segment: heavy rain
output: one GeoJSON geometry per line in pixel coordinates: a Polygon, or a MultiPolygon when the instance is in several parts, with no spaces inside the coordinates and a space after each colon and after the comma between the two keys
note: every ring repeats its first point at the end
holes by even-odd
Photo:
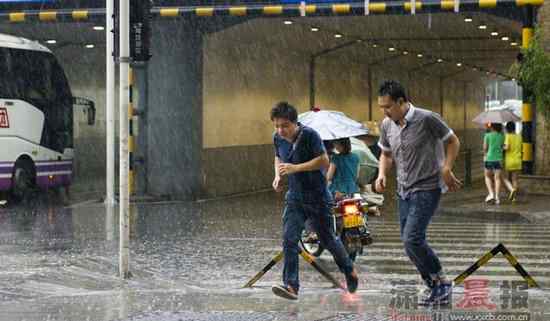
{"type": "Polygon", "coordinates": [[[550,8],[541,1],[363,1],[315,0],[307,1],[49,0],[9,1],[0,1],[0,321],[23,320],[163,320],[550,320],[550,213],[547,204],[550,191],[549,134],[544,106],[538,106],[522,70],[531,62],[530,44],[538,44],[548,59],[550,8]],[[300,154],[303,127],[312,128],[332,167],[340,154],[357,154],[351,193],[334,192],[338,177],[329,166],[304,170],[322,176],[322,189],[331,193],[327,225],[352,261],[358,280],[357,292],[350,288],[349,274],[324,247],[322,231],[312,232],[318,213],[309,218],[299,242],[299,291],[284,265],[289,242],[282,226],[291,215],[308,215],[289,211],[300,194],[299,209],[311,205],[297,189],[303,177],[293,171],[280,144],[287,133],[271,110],[282,101],[296,107],[297,128],[288,158],[296,166],[292,153],[300,154]],[[459,188],[443,193],[426,230],[426,240],[441,262],[442,270],[428,276],[433,284],[425,282],[426,261],[414,257],[400,218],[405,203],[429,212],[405,193],[422,194],[429,167],[436,166],[437,191],[450,186],[444,175],[455,135],[460,146],[451,166],[459,188]],[[435,138],[436,146],[406,134],[425,109],[450,130],[435,138]],[[382,86],[390,79],[401,83],[408,98],[392,107],[384,107],[382,86]],[[519,168],[510,169],[510,135],[519,138],[519,168]],[[414,156],[425,161],[408,168],[402,155],[430,148],[434,154],[414,156]],[[491,131],[503,131],[499,161],[493,162],[491,131]],[[383,192],[379,187],[386,155],[393,155],[393,167],[386,173],[383,192]],[[350,151],[342,153],[343,140],[350,140],[350,151]],[[391,108],[407,108],[395,119],[391,108]],[[391,129],[399,128],[399,147],[391,129]],[[282,191],[274,184],[280,175],[282,191]]]}

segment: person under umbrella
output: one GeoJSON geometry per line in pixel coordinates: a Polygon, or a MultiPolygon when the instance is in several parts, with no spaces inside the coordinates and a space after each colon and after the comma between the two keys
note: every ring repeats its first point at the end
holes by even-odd
{"type": "Polygon", "coordinates": [[[498,109],[496,110],[489,110],[481,113],[475,117],[472,121],[482,126],[489,123],[498,123],[502,124],[508,122],[516,122],[522,119],[516,115],[508,109],[498,109]]]}
{"type": "Polygon", "coordinates": [[[502,133],[502,124],[498,123],[491,123],[491,131],[485,134],[483,146],[484,156],[484,170],[485,182],[488,192],[488,194],[485,200],[488,203],[500,204],[500,198],[499,196],[502,182],[501,178],[503,155],[504,136],[502,133]]]}
{"type": "Polygon", "coordinates": [[[327,174],[327,182],[334,198],[338,191],[338,195],[358,193],[357,179],[359,171],[360,160],[358,156],[351,152],[351,146],[350,137],[367,135],[370,131],[363,124],[350,118],[343,113],[338,111],[328,110],[322,110],[317,108],[298,116],[298,121],[304,125],[312,128],[317,131],[323,140],[332,142],[338,154],[331,155],[329,168],[327,174]]]}
{"type": "Polygon", "coordinates": [[[317,108],[311,111],[303,113],[298,116],[298,122],[315,130],[320,136],[323,141],[365,135],[369,133],[368,129],[362,124],[348,117],[343,112],[328,110],[321,110],[317,108]]]}
{"type": "Polygon", "coordinates": [[[504,181],[505,185],[510,192],[509,197],[509,201],[516,202],[516,196],[519,185],[518,180],[518,176],[522,169],[522,137],[515,132],[516,127],[514,122],[508,122],[506,125],[506,133],[504,142],[505,160],[505,168],[506,174],[510,176],[512,181],[511,183],[505,174],[503,182],[504,181]]]}
{"type": "Polygon", "coordinates": [[[345,195],[352,195],[360,192],[357,182],[359,167],[359,158],[356,154],[351,152],[351,143],[349,138],[342,138],[334,141],[333,143],[335,148],[338,153],[335,153],[331,156],[329,168],[327,174],[327,182],[332,195],[336,199],[342,198],[345,195]]]}

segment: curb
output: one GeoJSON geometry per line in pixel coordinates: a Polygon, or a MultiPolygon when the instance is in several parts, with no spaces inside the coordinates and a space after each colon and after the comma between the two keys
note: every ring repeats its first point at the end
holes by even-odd
{"type": "Polygon", "coordinates": [[[457,216],[469,218],[473,218],[484,221],[501,221],[518,223],[519,222],[531,222],[523,213],[515,211],[488,211],[479,209],[475,209],[453,208],[446,206],[441,206],[437,211],[438,214],[444,216],[457,216]]]}

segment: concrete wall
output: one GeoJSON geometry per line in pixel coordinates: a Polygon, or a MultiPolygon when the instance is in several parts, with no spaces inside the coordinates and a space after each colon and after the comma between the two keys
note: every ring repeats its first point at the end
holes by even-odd
{"type": "MultiPolygon", "coordinates": [[[[154,31],[158,36],[153,37],[153,57],[148,68],[149,84],[148,143],[148,193],[159,195],[170,195],[177,198],[198,197],[203,177],[200,164],[202,145],[202,115],[201,111],[202,99],[201,79],[202,71],[202,46],[200,33],[196,33],[193,25],[183,25],[179,22],[163,22],[154,23],[154,31]]],[[[72,189],[76,192],[105,192],[106,154],[105,91],[105,46],[97,46],[93,49],[84,49],[80,46],[67,46],[56,49],[55,54],[65,71],[74,96],[89,98],[95,102],[96,110],[96,122],[94,126],[86,125],[87,117],[81,110],[75,110],[74,129],[75,160],[74,164],[75,182],[72,189]]],[[[118,161],[118,111],[117,111],[115,132],[116,138],[115,154],[118,161]]],[[[114,93],[118,109],[118,86],[114,93]]],[[[140,120],[136,120],[134,129],[138,129],[140,120]]],[[[115,175],[115,186],[118,186],[118,174],[115,175]]],[[[138,103],[136,90],[134,100],[138,103]]],[[[114,166],[117,174],[118,166],[114,166]]],[[[118,80],[118,68],[116,74],[118,80]]]]}
{"type": "MultiPolygon", "coordinates": [[[[316,63],[316,75],[315,84],[316,90],[315,105],[323,109],[339,110],[343,111],[350,117],[359,121],[368,121],[368,116],[369,98],[367,85],[368,81],[368,69],[366,65],[360,61],[341,59],[347,54],[342,55],[335,52],[328,55],[319,57],[316,63]]],[[[306,90],[305,95],[309,94],[306,90]]]]}
{"type": "MultiPolygon", "coordinates": [[[[541,112],[541,106],[537,106],[536,132],[535,159],[535,174],[550,176],[550,138],[550,122],[546,121],[545,120],[541,112]]],[[[550,56],[550,4],[546,2],[539,11],[538,19],[540,28],[543,33],[543,44],[546,51],[550,56]]],[[[544,108],[550,108],[550,106],[544,106],[544,108]]]]}
{"type": "Polygon", "coordinates": [[[279,101],[286,100],[298,107],[300,112],[308,110],[308,69],[309,55],[288,47],[284,38],[274,37],[270,39],[270,46],[254,41],[248,41],[243,36],[258,32],[254,23],[246,23],[206,36],[204,43],[204,89],[202,95],[204,103],[202,112],[204,121],[202,162],[204,175],[203,188],[206,197],[212,197],[251,191],[270,187],[273,176],[273,152],[272,141],[273,127],[269,117],[269,112],[272,106],[279,101]]]}
{"type": "Polygon", "coordinates": [[[203,128],[204,148],[265,144],[270,142],[273,130],[269,116],[270,108],[279,100],[287,100],[305,112],[308,105],[308,55],[287,46],[284,38],[274,38],[267,47],[263,42],[243,40],[243,35],[260,32],[270,32],[266,30],[256,30],[255,23],[245,23],[216,33],[205,36],[204,49],[204,90],[202,94],[204,102],[203,116],[205,125],[203,128]]]}
{"type": "MultiPolygon", "coordinates": [[[[297,45],[306,38],[300,33],[270,34],[269,23],[260,18],[200,38],[194,25],[182,25],[181,20],[154,22],[153,57],[149,67],[148,156],[148,192],[157,195],[169,195],[178,198],[212,197],[269,188],[273,175],[272,123],[269,119],[269,110],[278,101],[287,100],[299,108],[299,112],[307,111],[309,104],[309,62],[311,53],[297,45]],[[265,35],[265,41],[256,41],[265,35]]],[[[483,100],[483,82],[476,77],[458,77],[441,80],[437,72],[427,69],[422,72],[406,72],[399,61],[370,67],[352,52],[342,51],[319,57],[316,66],[316,105],[341,110],[353,118],[362,121],[369,120],[368,73],[372,80],[371,96],[372,120],[382,120],[382,113],[376,103],[379,81],[390,77],[403,82],[415,104],[441,113],[467,146],[479,146],[480,132],[470,121],[480,111],[483,100]]],[[[67,73],[74,95],[88,97],[95,101],[97,110],[96,126],[88,127],[83,113],[75,113],[76,178],[82,190],[104,190],[105,164],[105,56],[103,46],[87,51],[80,48],[65,47],[56,52],[67,73]]]]}
{"type": "MultiPolygon", "coordinates": [[[[300,113],[309,109],[309,53],[286,47],[285,43],[300,42],[300,35],[288,33],[286,40],[283,35],[273,35],[277,40],[270,40],[269,45],[239,38],[254,30],[260,32],[265,23],[253,20],[210,35],[205,38],[203,109],[204,125],[203,129],[204,147],[203,153],[204,189],[208,197],[245,192],[262,188],[269,188],[273,175],[272,125],[268,117],[270,109],[276,101],[287,100],[298,108],[300,113]]],[[[443,109],[443,116],[454,129],[466,146],[479,148],[481,140],[481,131],[471,123],[471,119],[482,110],[484,85],[478,75],[459,80],[452,78],[441,80],[437,73],[408,73],[397,63],[372,67],[372,120],[381,120],[383,116],[376,103],[377,96],[376,92],[379,82],[390,77],[403,82],[408,87],[413,103],[440,113],[443,109]],[[441,92],[443,96],[443,106],[441,102],[441,92]]],[[[354,60],[344,52],[330,54],[319,58],[316,63],[316,106],[339,110],[360,121],[368,120],[369,97],[368,92],[368,68],[364,61],[354,60]]],[[[462,161],[457,166],[464,166],[462,161]]]]}
{"type": "Polygon", "coordinates": [[[148,123],[148,165],[147,169],[148,193],[156,195],[168,195],[180,198],[197,198],[201,193],[200,189],[202,180],[201,161],[203,116],[201,111],[202,105],[202,40],[201,35],[192,23],[184,24],[180,21],[155,21],[153,25],[152,58],[149,63],[149,87],[147,119],[148,123]]]}
{"type": "Polygon", "coordinates": [[[542,31],[544,35],[543,44],[544,42],[544,47],[547,52],[550,52],[550,4],[546,1],[543,6],[539,9],[537,18],[537,22],[538,26],[542,31]]]}

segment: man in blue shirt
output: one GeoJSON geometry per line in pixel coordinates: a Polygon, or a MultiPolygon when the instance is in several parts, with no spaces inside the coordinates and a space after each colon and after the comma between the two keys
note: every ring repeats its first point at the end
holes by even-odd
{"type": "Polygon", "coordinates": [[[299,289],[299,265],[298,260],[299,248],[298,244],[304,227],[305,220],[309,219],[318,235],[323,246],[331,252],[341,272],[345,275],[349,293],[355,292],[358,285],[358,276],[348,255],[340,239],[336,237],[332,229],[330,211],[331,196],[327,188],[326,181],[322,168],[329,166],[329,159],[319,134],[312,129],[297,122],[297,112],[295,108],[286,102],[280,102],[271,111],[270,116],[276,130],[274,135],[275,157],[274,162],[275,176],[272,186],[277,193],[282,191],[281,176],[287,176],[289,189],[285,198],[285,207],[283,215],[283,248],[284,256],[283,285],[277,285],[272,287],[273,293],[287,299],[296,300],[299,289]]]}

